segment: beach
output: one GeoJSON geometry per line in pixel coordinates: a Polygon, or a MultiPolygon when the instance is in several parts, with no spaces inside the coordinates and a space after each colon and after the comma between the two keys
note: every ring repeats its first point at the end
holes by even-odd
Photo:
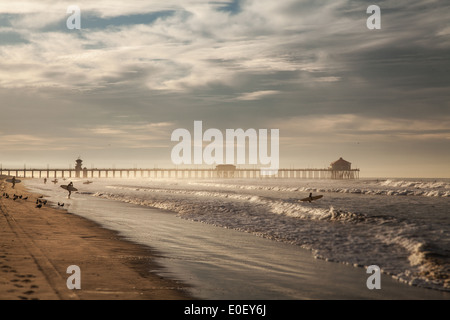
{"type": "MultiPolygon", "coordinates": [[[[122,242],[137,245],[153,255],[147,256],[149,265],[153,263],[159,267],[145,269],[158,278],[169,279],[189,297],[205,300],[236,300],[373,299],[450,299],[449,293],[441,290],[429,289],[420,286],[436,287],[444,283],[436,277],[446,276],[445,264],[431,264],[426,255],[419,271],[427,267],[429,277],[425,278],[415,271],[416,265],[407,263],[435,241],[433,234],[438,233],[435,244],[446,247],[446,229],[414,220],[406,204],[420,202],[428,213],[428,201],[435,209],[444,210],[448,201],[444,190],[443,197],[434,197],[432,192],[408,198],[396,196],[397,192],[379,195],[363,195],[352,187],[364,185],[363,193],[372,193],[374,187],[366,181],[345,182],[347,189],[324,189],[325,200],[314,204],[295,204],[291,198],[323,183],[343,186],[343,182],[296,181],[297,187],[292,189],[293,182],[279,180],[265,181],[200,181],[128,179],[94,179],[91,184],[82,184],[83,180],[72,179],[79,190],[68,201],[66,192],[56,184],[45,184],[39,179],[27,179],[23,184],[37,195],[43,194],[53,207],[59,202],[65,202],[64,210],[56,210],[63,217],[73,217],[73,224],[88,223],[93,230],[113,230],[114,239],[120,239],[113,245],[122,248],[122,242]],[[368,277],[365,267],[368,263],[381,266],[382,290],[369,290],[365,284],[368,277]],[[399,212],[394,216],[380,216],[379,211],[387,209],[380,204],[379,198],[396,206],[399,212]],[[353,211],[359,207],[360,213],[327,208],[329,202],[345,206],[353,211]],[[435,231],[430,238],[418,239],[421,227],[428,236],[430,227],[435,231]],[[404,211],[410,217],[408,222],[400,214],[404,211]],[[417,246],[418,240],[427,243],[427,247],[417,246]],[[299,241],[312,244],[311,250],[299,241]],[[350,194],[341,190],[354,190],[350,194]],[[326,249],[331,245],[331,255],[326,249]]],[[[64,264],[77,264],[82,270],[99,259],[92,256],[80,261],[79,255],[64,264]]],[[[100,285],[84,277],[82,291],[100,285]]],[[[105,257],[98,270],[109,270],[109,257],[105,257]]],[[[40,245],[46,243],[44,250],[55,251],[55,245],[41,240],[40,245]]],[[[437,254],[442,250],[437,247],[433,250],[437,254]]],[[[383,182],[374,181],[376,188],[383,182]]],[[[84,236],[83,241],[95,241],[84,236]]],[[[60,238],[70,242],[65,235],[60,238]]],[[[107,242],[97,242],[101,247],[107,242]]],[[[28,210],[36,210],[32,204],[28,210]]],[[[63,279],[67,278],[62,269],[63,279]]],[[[122,299],[118,292],[116,298],[122,299]]]]}
{"type": "MultiPolygon", "coordinates": [[[[359,299],[450,299],[449,292],[418,287],[416,278],[410,284],[384,271],[381,275],[381,290],[369,290],[365,284],[369,276],[362,265],[346,263],[320,258],[317,253],[297,245],[292,237],[288,242],[282,239],[290,234],[289,228],[294,226],[298,236],[318,237],[315,230],[301,230],[296,224],[320,225],[336,238],[340,235],[333,228],[341,228],[354,221],[346,222],[319,220],[297,216],[291,217],[265,212],[263,198],[255,199],[255,187],[262,188],[260,198],[274,182],[245,184],[245,190],[229,191],[226,185],[212,186],[212,182],[205,183],[198,182],[97,179],[90,185],[83,185],[75,178],[75,185],[81,189],[67,200],[67,193],[57,185],[45,184],[37,179],[26,179],[13,190],[10,184],[3,184],[4,192],[23,195],[27,200],[1,197],[0,282],[0,299],[125,300],[172,300],[189,299],[212,300],[310,300],[359,299]],[[81,290],[67,289],[67,267],[77,265],[81,271],[81,290]],[[49,202],[40,209],[36,208],[36,199],[40,196],[49,202]],[[251,200],[246,199],[246,190],[251,190],[251,200]],[[271,226],[270,234],[261,226],[271,226]],[[57,207],[59,202],[65,202],[65,208],[57,207]],[[229,215],[232,208],[236,214],[229,215]]],[[[380,252],[371,260],[388,270],[386,253],[380,252]]],[[[281,199],[286,197],[278,188],[269,192],[272,200],[275,194],[281,199]]],[[[317,206],[309,215],[324,214],[317,206]]],[[[359,243],[354,243],[352,251],[360,252],[359,243]]],[[[237,189],[236,181],[230,181],[233,190],[237,189]]],[[[355,258],[361,259],[362,254],[354,254],[355,258]]],[[[283,190],[291,196],[292,190],[283,190]]],[[[333,196],[330,190],[326,197],[333,196]]]]}
{"type": "Polygon", "coordinates": [[[5,192],[12,196],[8,199],[2,196],[0,200],[0,292],[0,300],[142,300],[176,300],[189,298],[181,283],[162,278],[151,271],[160,268],[153,259],[154,253],[149,248],[126,241],[113,231],[105,229],[93,222],[47,205],[40,209],[36,208],[36,200],[39,195],[28,192],[21,183],[12,189],[10,184],[2,183],[0,197],[5,192]],[[81,273],[81,289],[68,290],[66,281],[72,275],[67,273],[67,268],[72,265],[80,266],[81,273]],[[22,195],[23,199],[12,200],[13,194],[22,195]]]}

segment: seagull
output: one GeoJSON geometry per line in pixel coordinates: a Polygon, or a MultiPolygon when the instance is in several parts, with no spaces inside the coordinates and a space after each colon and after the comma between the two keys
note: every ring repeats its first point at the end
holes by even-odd
{"type": "Polygon", "coordinates": [[[38,208],[40,208],[38,209],[42,208],[42,204],[39,204],[35,207],[38,208]]]}

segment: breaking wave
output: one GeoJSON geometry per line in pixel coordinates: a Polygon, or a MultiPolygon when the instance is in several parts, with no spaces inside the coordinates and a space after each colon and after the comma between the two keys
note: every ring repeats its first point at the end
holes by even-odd
{"type": "Polygon", "coordinates": [[[190,184],[200,186],[218,188],[250,190],[278,191],[283,192],[321,192],[344,193],[368,195],[404,196],[416,196],[439,197],[450,197],[450,183],[441,181],[428,182],[418,181],[396,180],[386,180],[384,181],[377,181],[370,184],[370,185],[359,187],[351,186],[353,187],[315,187],[303,186],[299,187],[290,185],[286,186],[260,185],[237,184],[193,182],[190,184]]]}
{"type": "MultiPolygon", "coordinates": [[[[316,258],[359,266],[367,266],[373,264],[373,256],[383,265],[382,271],[405,283],[442,290],[450,291],[449,262],[450,253],[429,243],[424,237],[418,236],[418,226],[410,221],[387,215],[370,215],[342,210],[337,210],[333,207],[321,208],[301,203],[295,200],[274,197],[251,194],[239,194],[234,190],[243,188],[250,189],[258,187],[250,185],[232,185],[215,183],[211,189],[211,183],[195,183],[180,187],[152,187],[108,186],[106,192],[96,192],[94,196],[166,210],[177,213],[180,218],[198,221],[218,226],[252,233],[266,238],[298,245],[312,251],[316,258]],[[207,190],[197,188],[207,186],[207,190]],[[196,185],[194,190],[188,186],[196,185]]],[[[318,190],[274,186],[257,186],[268,191],[324,191],[318,190]]],[[[429,233],[436,232],[430,228],[429,233]]]]}

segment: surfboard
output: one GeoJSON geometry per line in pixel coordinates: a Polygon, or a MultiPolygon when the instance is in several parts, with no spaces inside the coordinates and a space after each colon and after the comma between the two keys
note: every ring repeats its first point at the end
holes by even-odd
{"type": "Polygon", "coordinates": [[[304,198],[299,200],[302,201],[310,201],[308,202],[313,201],[319,199],[323,197],[323,195],[317,195],[319,196],[314,196],[310,198],[311,197],[304,198]]]}
{"type": "Polygon", "coordinates": [[[73,191],[77,191],[79,190],[73,187],[70,187],[70,189],[68,185],[61,185],[61,189],[62,188],[68,191],[75,192],[73,191]]]}
{"type": "MultiPolygon", "coordinates": [[[[12,179],[6,179],[6,182],[12,183],[13,182],[12,179]]],[[[16,185],[17,183],[21,183],[21,180],[17,179],[15,181],[16,185]]]]}

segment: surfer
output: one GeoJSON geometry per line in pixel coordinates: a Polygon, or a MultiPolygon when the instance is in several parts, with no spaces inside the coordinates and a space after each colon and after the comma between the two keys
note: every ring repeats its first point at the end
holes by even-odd
{"type": "Polygon", "coordinates": [[[71,194],[73,186],[73,182],[70,182],[68,186],[67,187],[68,193],[69,191],[68,199],[70,199],[71,194]]]}
{"type": "Polygon", "coordinates": [[[14,176],[12,179],[12,187],[14,190],[16,182],[16,178],[14,176]]]}
{"type": "Polygon", "coordinates": [[[313,194],[311,193],[309,193],[309,196],[299,200],[303,202],[307,202],[312,203],[310,202],[314,201],[318,199],[320,199],[324,196],[322,195],[313,196],[313,194]]]}

